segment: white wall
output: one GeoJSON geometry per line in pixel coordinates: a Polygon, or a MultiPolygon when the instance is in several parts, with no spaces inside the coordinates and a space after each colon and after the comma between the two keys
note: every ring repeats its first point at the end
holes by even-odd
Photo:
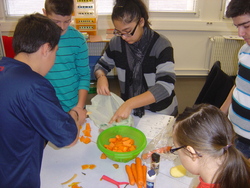
{"type": "MultiPolygon", "coordinates": [[[[224,0],[198,0],[198,13],[196,14],[191,13],[187,14],[178,14],[170,13],[166,14],[160,13],[150,13],[150,20],[152,24],[152,28],[168,37],[174,48],[175,66],[177,75],[206,75],[210,67],[209,63],[210,47],[209,38],[218,35],[237,35],[237,29],[233,25],[231,20],[222,18],[224,10],[223,6],[224,0]]],[[[16,20],[9,20],[3,16],[4,14],[2,8],[0,8],[0,28],[3,34],[11,34],[15,27],[16,20]]],[[[105,33],[105,30],[113,27],[110,16],[99,16],[98,21],[99,34],[105,33]]],[[[0,0],[0,6],[2,1],[0,0]]]]}

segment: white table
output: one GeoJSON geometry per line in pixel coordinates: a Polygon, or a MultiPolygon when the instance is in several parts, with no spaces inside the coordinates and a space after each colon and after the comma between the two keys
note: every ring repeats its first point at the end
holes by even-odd
{"type": "MultiPolygon", "coordinates": [[[[54,146],[50,143],[45,147],[42,164],[41,173],[41,188],[66,188],[70,183],[75,182],[80,182],[78,185],[84,188],[113,188],[118,187],[104,180],[100,181],[103,174],[117,181],[124,181],[128,182],[127,175],[125,171],[125,165],[130,164],[134,162],[134,160],[127,163],[121,163],[113,161],[109,159],[100,159],[101,153],[96,144],[99,129],[94,124],[90,119],[86,119],[91,125],[92,142],[88,144],[83,143],[78,141],[76,145],[70,148],[63,148],[59,149],[54,146]],[[87,164],[95,164],[97,168],[90,170],[91,169],[82,170],[81,166],[87,164]],[[77,176],[73,181],[68,184],[62,185],[60,184],[70,179],[75,173],[77,176]],[[112,164],[118,164],[120,168],[115,169],[112,164]],[[82,174],[83,171],[86,175],[82,174]]],[[[197,177],[190,175],[179,178],[175,178],[170,175],[170,168],[181,163],[172,161],[164,160],[160,162],[160,170],[155,183],[155,188],[193,188],[193,184],[197,184],[197,177]]],[[[125,188],[135,188],[138,186],[134,185],[134,186],[129,185],[125,188]]],[[[125,187],[125,185],[120,185],[121,188],[125,187]]],[[[139,121],[135,119],[135,124],[139,121]]],[[[86,127],[83,125],[83,129],[86,127]]]]}

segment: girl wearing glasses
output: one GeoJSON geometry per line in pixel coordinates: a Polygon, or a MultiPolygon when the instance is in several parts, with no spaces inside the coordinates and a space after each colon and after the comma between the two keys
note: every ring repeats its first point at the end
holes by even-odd
{"type": "Polygon", "coordinates": [[[174,67],[173,49],[169,40],[165,37],[157,33],[150,28],[150,24],[148,20],[148,13],[145,4],[140,0],[117,0],[112,13],[112,20],[115,28],[114,31],[114,36],[111,40],[103,56],[98,61],[95,67],[95,75],[97,79],[97,93],[103,95],[110,95],[108,80],[106,76],[115,66],[116,68],[120,86],[121,97],[125,102],[116,112],[110,121],[110,123],[128,118],[132,111],[132,109],[135,116],[143,117],[145,109],[164,114],[176,116],[178,112],[177,105],[177,99],[174,90],[175,81],[176,77],[174,67]]]}
{"type": "Polygon", "coordinates": [[[214,106],[205,104],[201,104],[192,108],[186,108],[184,112],[177,117],[175,125],[174,124],[173,135],[174,143],[176,148],[172,148],[170,152],[177,152],[184,167],[193,174],[200,175],[200,183],[197,188],[250,188],[250,162],[245,158],[241,152],[236,149],[234,144],[235,134],[231,123],[225,115],[224,113],[214,106]]]}

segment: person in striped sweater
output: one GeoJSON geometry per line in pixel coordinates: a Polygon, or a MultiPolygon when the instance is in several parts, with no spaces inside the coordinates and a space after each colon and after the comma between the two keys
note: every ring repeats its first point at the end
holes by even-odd
{"type": "Polygon", "coordinates": [[[103,95],[110,95],[107,77],[106,76],[109,71],[115,67],[117,71],[120,86],[121,98],[125,101],[115,113],[109,122],[119,121],[122,119],[126,119],[131,113],[133,110],[134,115],[141,117],[144,115],[144,109],[163,114],[176,116],[178,112],[178,105],[176,96],[174,90],[176,77],[174,69],[174,65],[173,48],[170,41],[164,36],[154,31],[150,28],[150,24],[148,20],[148,13],[145,4],[140,0],[117,0],[112,13],[112,20],[115,27],[114,33],[115,35],[111,40],[103,56],[98,61],[94,70],[97,81],[97,93],[103,95]]]}
{"type": "Polygon", "coordinates": [[[44,14],[58,25],[62,30],[61,37],[59,43],[59,48],[56,54],[56,58],[55,63],[51,70],[47,73],[46,77],[51,83],[54,87],[56,91],[56,94],[63,108],[66,112],[70,111],[76,113],[78,116],[85,117],[87,111],[84,109],[89,88],[90,84],[90,73],[88,52],[88,48],[87,43],[83,34],[78,31],[70,25],[74,8],[74,4],[73,0],[45,0],[45,7],[43,10],[44,14]]]}
{"type": "Polygon", "coordinates": [[[238,136],[236,143],[236,147],[248,158],[250,158],[250,1],[244,0],[232,0],[229,4],[227,8],[226,15],[228,18],[232,18],[234,24],[238,29],[238,35],[244,39],[246,43],[243,45],[238,54],[238,60],[239,58],[238,67],[238,73],[236,77],[235,85],[232,89],[223,105],[222,104],[221,110],[226,113],[233,124],[234,125],[234,129],[238,136]]]}

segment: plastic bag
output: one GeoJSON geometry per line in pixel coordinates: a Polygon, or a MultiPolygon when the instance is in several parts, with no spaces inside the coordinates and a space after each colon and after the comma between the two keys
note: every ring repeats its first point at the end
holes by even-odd
{"type": "Polygon", "coordinates": [[[113,116],[114,114],[117,110],[124,102],[120,97],[115,94],[111,92],[111,96],[101,95],[97,95],[91,99],[91,105],[86,105],[87,112],[91,112],[89,116],[90,119],[94,122],[96,126],[103,130],[113,126],[126,125],[131,126],[135,125],[132,117],[130,114],[129,118],[122,120],[119,122],[114,122],[111,124],[108,123],[113,116]]]}
{"type": "Polygon", "coordinates": [[[147,146],[141,155],[143,162],[148,164],[151,163],[151,157],[153,153],[157,153],[160,154],[160,159],[163,160],[165,159],[172,160],[176,159],[177,156],[171,153],[170,154],[170,150],[173,145],[173,139],[172,135],[173,125],[175,121],[175,118],[173,118],[173,119],[170,123],[163,127],[159,134],[152,139],[147,146]]]}

